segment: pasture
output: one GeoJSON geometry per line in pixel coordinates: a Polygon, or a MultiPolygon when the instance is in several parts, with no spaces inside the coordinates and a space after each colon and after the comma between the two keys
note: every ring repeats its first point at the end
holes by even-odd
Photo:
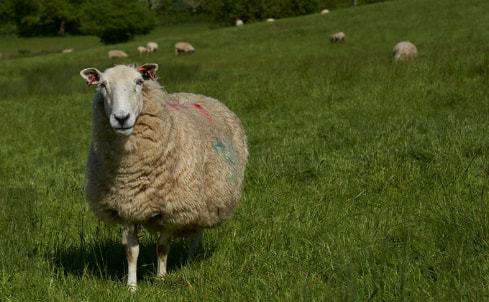
{"type": "Polygon", "coordinates": [[[489,2],[484,0],[402,0],[335,11],[323,17],[319,14],[228,28],[210,29],[205,24],[162,28],[136,40],[113,47],[100,45],[94,37],[40,38],[33,40],[0,37],[0,51],[10,57],[0,61],[0,301],[322,301],[483,301],[489,298],[489,47],[489,2]],[[234,218],[221,227],[206,231],[196,261],[186,262],[183,243],[174,241],[170,255],[170,272],[164,281],[154,279],[156,260],[153,234],[142,232],[138,292],[130,295],[125,286],[127,267],[119,228],[98,222],[83,198],[84,170],[89,141],[92,88],[87,88],[78,71],[87,67],[106,68],[116,63],[138,63],[158,62],[160,82],[171,92],[182,91],[205,94],[225,102],[241,119],[248,134],[250,157],[242,200],[234,218]],[[402,39],[416,43],[420,56],[411,62],[393,64],[391,48],[402,39]],[[173,44],[181,40],[190,42],[198,50],[193,55],[174,57],[173,44]],[[139,57],[136,47],[152,40],[159,43],[161,51],[139,57]],[[111,47],[128,51],[130,58],[110,62],[105,55],[111,47]],[[342,30],[348,35],[344,44],[329,44],[329,34],[342,30]],[[57,53],[66,47],[76,47],[73,54],[57,53]],[[30,55],[18,55],[21,49],[31,49],[30,55]]]}

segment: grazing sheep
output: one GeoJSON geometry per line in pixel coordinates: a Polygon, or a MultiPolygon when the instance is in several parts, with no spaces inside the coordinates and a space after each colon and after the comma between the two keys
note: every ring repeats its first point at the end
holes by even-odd
{"type": "Polygon", "coordinates": [[[398,43],[397,43],[393,49],[393,56],[395,61],[401,61],[411,59],[417,56],[418,51],[415,45],[409,41],[403,41],[398,43]]]}
{"type": "Polygon", "coordinates": [[[190,235],[190,256],[198,246],[203,229],[217,225],[231,217],[240,198],[248,153],[245,132],[238,117],[219,101],[205,96],[187,93],[167,94],[156,81],[157,64],[145,64],[140,67],[117,65],[102,72],[94,68],[83,69],[80,73],[89,85],[97,85],[97,92],[93,100],[92,127],[92,139],[87,164],[85,193],[91,208],[96,215],[105,222],[122,224],[124,228],[122,241],[125,245],[128,264],[128,286],[131,291],[136,289],[137,279],[136,271],[139,248],[137,233],[139,224],[159,234],[157,249],[158,262],[157,277],[165,276],[170,239],[176,236],[190,235]]]}
{"type": "Polygon", "coordinates": [[[265,21],[267,22],[271,22],[269,23],[274,22],[275,22],[275,19],[273,18],[269,18],[265,21]]]}
{"type": "Polygon", "coordinates": [[[145,53],[146,53],[150,52],[147,47],[142,46],[138,46],[137,49],[137,50],[139,53],[141,55],[145,53]]]}
{"type": "Polygon", "coordinates": [[[330,42],[333,43],[345,42],[346,36],[347,35],[343,32],[339,32],[332,34],[329,39],[330,39],[330,42]]]}
{"type": "Polygon", "coordinates": [[[126,58],[128,57],[128,54],[125,52],[121,50],[110,50],[108,53],[108,57],[109,59],[126,58]]]}
{"type": "Polygon", "coordinates": [[[64,54],[72,53],[74,50],[73,48],[66,48],[68,49],[63,49],[62,52],[64,54]]]}
{"type": "Polygon", "coordinates": [[[323,9],[321,12],[321,15],[325,15],[330,13],[331,12],[327,9],[323,9]]]}
{"type": "Polygon", "coordinates": [[[236,24],[237,27],[240,27],[244,25],[244,23],[241,19],[237,19],[235,24],[236,24]]]}
{"type": "Polygon", "coordinates": [[[146,47],[148,51],[149,52],[153,52],[157,51],[159,47],[157,43],[155,42],[148,42],[146,47]]]}
{"type": "Polygon", "coordinates": [[[175,44],[175,55],[177,56],[181,53],[189,54],[195,52],[195,48],[189,43],[185,42],[179,42],[175,44]]]}

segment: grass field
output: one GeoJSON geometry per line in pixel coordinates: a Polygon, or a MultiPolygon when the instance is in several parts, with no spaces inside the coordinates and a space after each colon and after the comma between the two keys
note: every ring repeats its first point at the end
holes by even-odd
{"type": "Polygon", "coordinates": [[[316,15],[280,20],[272,24],[258,23],[239,28],[210,29],[197,25],[158,29],[150,35],[115,47],[127,50],[132,57],[120,63],[160,63],[160,80],[169,91],[186,91],[213,96],[223,101],[243,120],[249,139],[250,157],[243,200],[233,219],[223,226],[205,233],[203,246],[196,261],[186,262],[182,242],[174,242],[170,256],[170,273],[163,282],[153,279],[156,263],[154,236],[143,231],[139,270],[140,290],[132,296],[125,288],[126,265],[119,227],[103,225],[92,215],[83,197],[84,169],[89,140],[92,89],[86,87],[78,73],[84,67],[107,68],[115,63],[106,59],[107,48],[92,37],[55,38],[28,40],[10,38],[0,41],[0,51],[12,56],[0,62],[0,301],[256,301],[489,301],[489,56],[489,0],[413,0],[391,2],[335,11],[326,16],[316,15]],[[390,51],[397,41],[412,40],[421,52],[417,60],[404,64],[393,64],[390,51]],[[193,56],[174,57],[172,45],[179,40],[189,40],[198,50],[193,56]],[[159,42],[161,51],[140,58],[134,47],[150,39],[159,42]],[[33,54],[57,51],[74,45],[77,50],[69,56],[56,53],[18,57],[18,50],[31,48],[33,54]],[[339,30],[347,32],[346,44],[329,45],[328,35],[339,30]]]}

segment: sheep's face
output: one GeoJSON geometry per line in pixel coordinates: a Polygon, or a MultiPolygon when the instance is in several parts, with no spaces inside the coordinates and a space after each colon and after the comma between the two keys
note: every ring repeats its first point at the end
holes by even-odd
{"type": "Polygon", "coordinates": [[[136,68],[123,65],[119,65],[105,70],[103,73],[95,68],[89,68],[85,69],[80,72],[81,76],[85,79],[88,85],[96,85],[97,92],[103,97],[105,112],[110,125],[117,134],[127,136],[131,134],[134,126],[143,106],[143,90],[144,80],[156,80],[156,71],[158,68],[157,64],[145,64],[136,68]]]}

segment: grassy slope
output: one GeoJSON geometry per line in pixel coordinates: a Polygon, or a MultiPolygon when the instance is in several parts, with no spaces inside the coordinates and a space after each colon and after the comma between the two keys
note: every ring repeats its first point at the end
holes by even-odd
{"type": "MultiPolygon", "coordinates": [[[[334,12],[328,16],[315,15],[248,26],[215,30],[185,28],[156,33],[120,47],[134,56],[125,62],[159,62],[161,80],[170,91],[194,91],[221,99],[241,117],[248,132],[251,154],[244,197],[234,219],[221,228],[206,232],[198,262],[184,263],[182,244],[177,241],[170,256],[172,271],[163,283],[152,279],[155,263],[153,237],[143,232],[140,261],[140,291],[131,298],[135,300],[330,300],[481,300],[489,296],[489,184],[489,141],[485,138],[489,125],[488,44],[489,2],[483,0],[459,1],[412,0],[387,3],[334,12]],[[409,64],[392,65],[390,51],[395,43],[408,38],[418,45],[421,56],[409,64]],[[172,46],[178,40],[190,40],[199,51],[193,56],[173,57],[172,46]],[[162,51],[140,59],[133,49],[144,40],[157,40],[162,51]],[[338,29],[347,32],[348,42],[342,45],[329,45],[327,36],[338,29]]],[[[16,301],[43,300],[47,297],[60,301],[121,301],[130,298],[124,287],[125,262],[118,228],[100,224],[88,210],[82,195],[84,163],[89,140],[91,89],[85,88],[77,71],[88,66],[103,68],[114,64],[105,58],[107,47],[97,46],[68,56],[59,54],[0,61],[0,229],[0,296],[16,301]]]]}

